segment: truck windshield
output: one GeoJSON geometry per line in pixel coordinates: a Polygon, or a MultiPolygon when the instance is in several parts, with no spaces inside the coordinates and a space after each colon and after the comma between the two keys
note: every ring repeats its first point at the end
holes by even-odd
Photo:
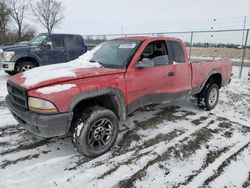
{"type": "Polygon", "coordinates": [[[36,36],[29,41],[28,44],[34,46],[38,46],[46,39],[46,35],[40,35],[36,36]]]}
{"type": "Polygon", "coordinates": [[[140,41],[124,40],[113,40],[111,41],[107,41],[100,44],[100,48],[93,54],[93,59],[92,57],[91,62],[97,62],[101,64],[105,67],[112,68],[125,68],[131,59],[131,58],[137,49],[140,43],[140,41]]]}

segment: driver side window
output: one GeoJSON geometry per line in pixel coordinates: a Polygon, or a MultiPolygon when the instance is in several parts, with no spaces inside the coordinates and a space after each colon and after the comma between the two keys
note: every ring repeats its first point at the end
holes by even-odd
{"type": "Polygon", "coordinates": [[[155,66],[159,66],[169,64],[168,53],[165,41],[156,41],[148,44],[148,45],[145,49],[142,54],[141,59],[145,58],[149,58],[153,62],[155,66]]]}
{"type": "Polygon", "coordinates": [[[64,37],[59,35],[52,35],[48,37],[47,42],[51,42],[52,44],[52,49],[63,48],[65,48],[64,37]]]}

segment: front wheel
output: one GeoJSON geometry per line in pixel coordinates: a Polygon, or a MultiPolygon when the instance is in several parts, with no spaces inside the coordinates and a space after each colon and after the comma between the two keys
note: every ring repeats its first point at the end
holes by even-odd
{"type": "Polygon", "coordinates": [[[72,136],[72,140],[73,144],[77,150],[79,152],[88,157],[94,158],[99,156],[107,152],[114,144],[116,140],[118,133],[119,125],[117,117],[114,112],[108,109],[101,107],[95,107],[88,110],[81,115],[76,121],[73,132],[72,136]]]}
{"type": "Polygon", "coordinates": [[[24,72],[34,68],[37,67],[35,63],[27,61],[22,61],[24,62],[20,62],[17,67],[17,70],[20,74],[20,72],[24,72]]]}

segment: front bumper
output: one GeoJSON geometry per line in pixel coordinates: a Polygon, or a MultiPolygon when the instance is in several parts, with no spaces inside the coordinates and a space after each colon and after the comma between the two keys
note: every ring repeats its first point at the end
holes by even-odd
{"type": "Polygon", "coordinates": [[[57,114],[49,115],[40,114],[21,109],[14,105],[10,97],[6,96],[5,100],[12,114],[19,124],[21,124],[25,129],[34,134],[42,137],[46,137],[62,136],[68,133],[71,123],[73,117],[73,113],[67,112],[69,113],[61,113],[57,114]]]}
{"type": "Polygon", "coordinates": [[[0,62],[0,70],[10,71],[14,71],[15,69],[15,62],[0,62]]]}

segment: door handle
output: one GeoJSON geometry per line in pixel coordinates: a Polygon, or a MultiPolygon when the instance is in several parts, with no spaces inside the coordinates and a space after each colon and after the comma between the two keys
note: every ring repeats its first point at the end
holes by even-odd
{"type": "Polygon", "coordinates": [[[171,77],[169,76],[174,76],[174,72],[168,72],[168,76],[171,77]]]}

